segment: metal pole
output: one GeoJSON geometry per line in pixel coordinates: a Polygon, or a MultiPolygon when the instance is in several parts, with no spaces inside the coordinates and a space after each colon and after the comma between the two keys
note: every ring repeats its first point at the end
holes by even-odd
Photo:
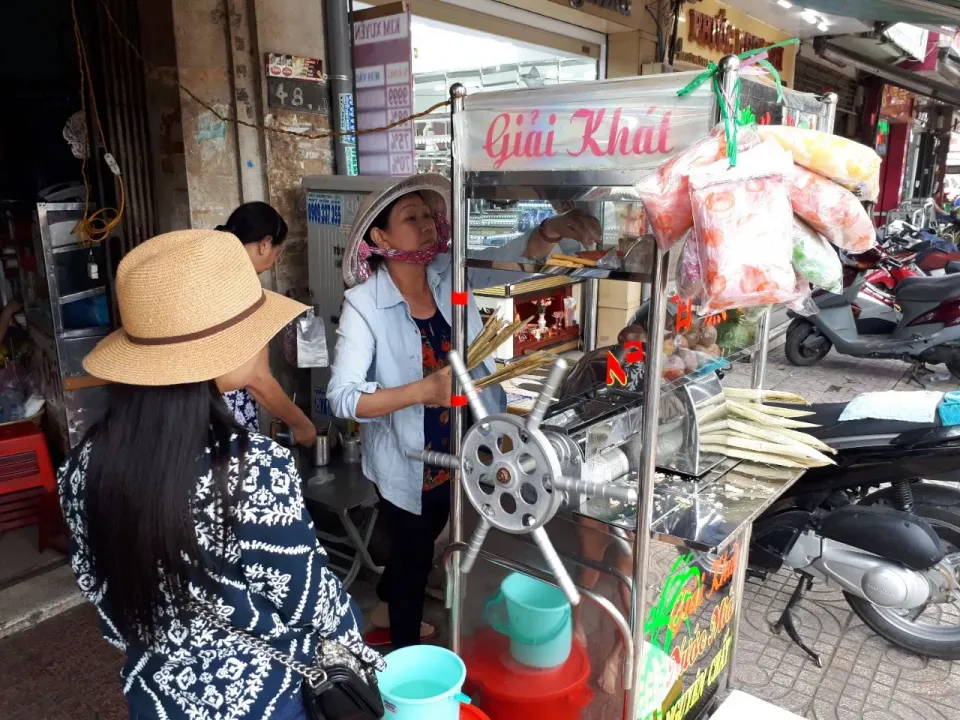
{"type": "Polygon", "coordinates": [[[598,318],[599,280],[595,279],[587,279],[583,285],[582,298],[582,328],[584,351],[588,352],[596,348],[597,340],[598,318]]]}
{"type": "Polygon", "coordinates": [[[823,102],[827,107],[827,112],[824,132],[832,134],[834,132],[837,108],[838,104],[838,94],[831,92],[824,95],[823,102]]]}
{"type": "MultiPolygon", "coordinates": [[[[466,250],[467,240],[467,222],[469,215],[467,211],[462,163],[456,128],[457,115],[463,111],[466,88],[458,83],[451,87],[451,176],[452,182],[451,205],[452,255],[452,289],[454,294],[467,292],[466,250]]],[[[460,569],[461,553],[455,553],[452,557],[452,570],[447,579],[452,585],[447,594],[452,597],[451,612],[451,650],[459,655],[461,648],[461,618],[463,579],[460,569]]],[[[462,543],[464,535],[462,479],[459,471],[453,471],[451,481],[450,539],[454,543],[462,543]]],[[[466,357],[467,345],[466,306],[453,304],[452,309],[452,332],[453,348],[462,357],[466,357]]],[[[451,435],[450,454],[460,456],[466,409],[454,407],[451,411],[451,435]]],[[[462,394],[462,386],[459,380],[453,377],[453,395],[462,394]]]]}
{"type": "MultiPolygon", "coordinates": [[[[353,83],[352,28],[350,21],[350,0],[324,0],[324,17],[328,69],[328,81],[331,97],[331,121],[335,133],[355,131],[353,83]]],[[[336,175],[358,175],[358,164],[355,134],[334,138],[333,145],[336,175]]]]}
{"type": "MultiPolygon", "coordinates": [[[[647,353],[645,366],[642,441],[639,469],[639,488],[637,523],[633,552],[633,601],[631,609],[631,627],[633,632],[634,656],[631,671],[631,681],[625,704],[625,720],[637,720],[643,684],[644,636],[644,617],[647,609],[646,596],[649,572],[649,559],[654,491],[660,391],[662,366],[662,354],[657,351],[647,353]]],[[[658,339],[664,336],[666,320],[668,265],[669,256],[654,245],[652,291],[650,310],[648,318],[648,337],[655,340],[647,345],[659,349],[658,339]]]]}
{"type": "Polygon", "coordinates": [[[751,387],[754,389],[762,389],[764,383],[767,364],[767,358],[769,351],[769,338],[771,314],[771,308],[767,307],[758,321],[756,333],[757,341],[757,346],[752,358],[752,376],[751,387]]]}
{"type": "Polygon", "coordinates": [[[736,551],[738,564],[735,570],[731,591],[736,600],[736,605],[732,622],[730,626],[731,640],[728,675],[726,681],[726,690],[732,690],[737,662],[738,639],[742,615],[744,611],[743,607],[745,583],[747,571],[749,549],[752,536],[752,524],[748,523],[742,532],[739,547],[736,551]]]}

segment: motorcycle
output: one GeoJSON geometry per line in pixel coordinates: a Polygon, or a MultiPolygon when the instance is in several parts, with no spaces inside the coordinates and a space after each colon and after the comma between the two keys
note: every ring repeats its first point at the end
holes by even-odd
{"type": "MultiPolygon", "coordinates": [[[[789,310],[788,315],[792,319],[786,334],[785,352],[788,360],[796,366],[808,366],[818,363],[834,347],[842,354],[858,357],[901,359],[915,365],[945,363],[951,374],[960,379],[960,274],[940,277],[903,277],[889,294],[867,284],[866,279],[870,260],[856,265],[857,277],[846,286],[840,296],[817,290],[812,297],[819,311],[808,318],[789,310]]],[[[879,249],[883,264],[894,267],[903,267],[902,263],[879,249]]]]}
{"type": "Polygon", "coordinates": [[[960,428],[882,420],[838,421],[846,403],[814,405],[815,416],[806,419],[821,426],[811,433],[838,450],[836,466],[810,470],[754,523],[749,560],[750,573],[762,579],[786,566],[800,575],[798,584],[774,630],[786,629],[790,637],[814,659],[819,659],[802,641],[792,619],[793,609],[816,578],[841,589],[849,606],[873,631],[899,647],[921,655],[951,660],[960,659],[960,627],[933,624],[941,617],[954,620],[957,612],[943,612],[943,607],[960,599],[960,490],[954,485],[920,481],[934,476],[955,479],[960,471],[960,428]]]}

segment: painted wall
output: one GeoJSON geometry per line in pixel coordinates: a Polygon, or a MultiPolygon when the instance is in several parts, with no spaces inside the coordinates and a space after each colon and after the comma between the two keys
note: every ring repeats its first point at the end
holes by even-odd
{"type": "MultiPolygon", "coordinates": [[[[718,61],[725,53],[698,44],[690,39],[692,25],[689,16],[691,10],[713,17],[723,10],[729,23],[739,29],[774,43],[789,39],[790,36],[773,27],[759,21],[737,9],[713,0],[703,0],[695,3],[684,3],[682,14],[685,21],[680,26],[677,37],[683,39],[683,51],[706,58],[711,61],[718,61]]],[[[781,75],[782,79],[787,86],[793,86],[795,61],[797,50],[796,46],[785,48],[783,68],[781,75]]]]}
{"type": "Polygon", "coordinates": [[[302,176],[333,172],[330,140],[309,140],[270,131],[275,128],[307,135],[329,131],[329,116],[267,108],[263,70],[265,53],[279,52],[325,59],[322,4],[314,0],[254,0],[172,0],[176,58],[180,82],[219,113],[254,123],[260,129],[240,128],[219,118],[184,92],[179,92],[186,184],[189,201],[189,226],[210,228],[222,223],[233,209],[244,201],[265,200],[278,209],[291,227],[283,258],[266,283],[285,293],[302,294],[307,290],[305,206],[300,188],[302,176]]]}

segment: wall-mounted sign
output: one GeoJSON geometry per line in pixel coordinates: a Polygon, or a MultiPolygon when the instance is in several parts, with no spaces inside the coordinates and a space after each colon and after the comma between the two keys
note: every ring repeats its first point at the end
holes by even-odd
{"type": "Polygon", "coordinates": [[[712,92],[706,85],[691,95],[679,99],[677,92],[691,80],[691,73],[664,76],[648,76],[622,83],[602,85],[572,101],[568,92],[556,87],[488,100],[481,94],[466,97],[464,112],[458,114],[455,134],[466,169],[478,171],[548,170],[589,170],[616,169],[636,171],[649,170],[698,141],[714,123],[714,100],[712,92]]]}
{"type": "MultiPolygon", "coordinates": [[[[410,32],[410,7],[405,3],[399,2],[354,12],[353,28],[356,126],[358,130],[383,127],[413,115],[414,88],[412,68],[412,46],[410,32]]],[[[408,121],[387,131],[357,136],[360,175],[383,175],[404,176],[416,173],[413,123],[408,121]]]]}
{"type": "Polygon", "coordinates": [[[322,63],[319,59],[275,53],[267,53],[266,58],[266,70],[268,107],[329,115],[329,95],[322,63]]]}
{"type": "MultiPolygon", "coordinates": [[[[773,42],[735,27],[727,18],[727,11],[721,8],[713,17],[705,13],[689,9],[688,28],[688,41],[721,53],[738,55],[744,52],[768,46],[773,42]]],[[[778,70],[783,70],[784,48],[776,48],[769,52],[768,59],[778,70]]]]}

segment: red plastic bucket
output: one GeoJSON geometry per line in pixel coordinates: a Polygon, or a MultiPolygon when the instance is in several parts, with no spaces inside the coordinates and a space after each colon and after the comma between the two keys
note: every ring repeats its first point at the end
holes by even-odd
{"type": "Polygon", "coordinates": [[[473,705],[461,704],[460,711],[460,720],[491,720],[489,716],[473,705]]]}
{"type": "Polygon", "coordinates": [[[570,656],[565,664],[556,669],[536,670],[516,662],[510,655],[509,640],[504,636],[490,629],[484,629],[466,643],[461,656],[467,668],[466,694],[493,720],[580,720],[583,710],[593,700],[593,692],[589,687],[590,665],[586,650],[574,640],[570,656]]]}

